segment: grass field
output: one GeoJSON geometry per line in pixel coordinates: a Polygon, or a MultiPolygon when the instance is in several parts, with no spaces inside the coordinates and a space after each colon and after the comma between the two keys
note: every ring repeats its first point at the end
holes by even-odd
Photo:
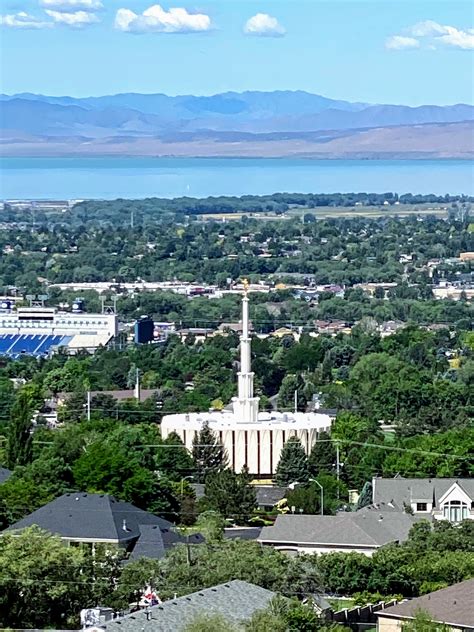
{"type": "Polygon", "coordinates": [[[305,215],[313,215],[316,219],[365,217],[372,218],[392,216],[404,217],[411,215],[435,215],[438,217],[446,217],[448,207],[441,204],[419,204],[415,205],[402,204],[395,206],[364,206],[342,207],[326,207],[308,208],[296,207],[290,208],[284,215],[279,215],[270,212],[238,213],[214,213],[204,214],[196,216],[200,221],[213,220],[223,221],[234,220],[240,220],[244,217],[250,217],[269,221],[301,218],[305,215]]]}

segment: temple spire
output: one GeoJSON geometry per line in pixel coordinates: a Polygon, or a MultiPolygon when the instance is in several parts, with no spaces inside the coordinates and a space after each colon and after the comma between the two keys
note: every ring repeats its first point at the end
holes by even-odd
{"type": "Polygon", "coordinates": [[[244,291],[242,301],[242,333],[240,339],[240,371],[238,375],[238,393],[237,397],[233,398],[233,408],[234,412],[238,418],[237,421],[244,423],[255,423],[258,419],[258,406],[259,398],[254,397],[253,387],[254,387],[253,381],[254,375],[251,369],[251,344],[249,320],[249,300],[248,293],[249,283],[245,278],[243,284],[244,291]]]}

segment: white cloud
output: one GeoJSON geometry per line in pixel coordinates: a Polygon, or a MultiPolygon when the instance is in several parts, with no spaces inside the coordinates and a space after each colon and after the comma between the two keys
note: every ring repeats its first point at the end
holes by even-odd
{"type": "Polygon", "coordinates": [[[392,50],[398,50],[420,48],[420,42],[416,39],[412,37],[400,36],[396,35],[388,38],[385,43],[385,48],[392,50]]]}
{"type": "Polygon", "coordinates": [[[444,32],[445,27],[431,20],[427,20],[418,23],[408,29],[409,32],[416,37],[420,37],[433,36],[444,32]]]}
{"type": "Polygon", "coordinates": [[[103,5],[102,0],[40,0],[40,5],[44,8],[64,12],[69,12],[86,11],[91,12],[103,9],[103,5]]]}
{"type": "Polygon", "coordinates": [[[462,30],[452,26],[440,24],[432,20],[425,20],[417,23],[406,30],[407,35],[396,35],[391,37],[386,40],[386,48],[394,50],[399,50],[405,48],[425,48],[431,50],[444,46],[467,50],[474,49],[474,29],[462,30]],[[411,46],[410,41],[419,43],[411,46]]]}
{"type": "Polygon", "coordinates": [[[284,36],[286,32],[285,28],[281,25],[275,17],[262,13],[257,13],[257,14],[248,19],[244,26],[244,32],[248,35],[268,37],[280,37],[284,36]]]}
{"type": "Polygon", "coordinates": [[[184,8],[171,8],[167,11],[157,4],[150,7],[141,14],[137,14],[128,9],[118,9],[115,20],[115,28],[122,31],[134,33],[180,33],[203,32],[211,30],[212,26],[210,17],[206,14],[190,13],[184,8]]]}
{"type": "Polygon", "coordinates": [[[85,11],[67,12],[62,12],[50,10],[45,10],[46,14],[53,19],[55,23],[73,27],[80,28],[100,21],[98,17],[94,13],[90,13],[85,11]]]}
{"type": "Polygon", "coordinates": [[[17,12],[19,13],[0,16],[0,25],[10,28],[23,29],[37,29],[50,28],[53,26],[53,22],[48,22],[37,18],[25,12],[17,12]]]}

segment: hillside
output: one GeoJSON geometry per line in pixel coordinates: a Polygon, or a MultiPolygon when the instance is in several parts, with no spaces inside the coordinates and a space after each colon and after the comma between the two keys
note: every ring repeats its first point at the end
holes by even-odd
{"type": "Polygon", "coordinates": [[[122,94],[99,97],[77,98],[23,94],[10,96],[2,95],[0,100],[2,148],[5,155],[64,155],[83,154],[209,156],[253,156],[376,157],[380,155],[419,157],[472,157],[474,106],[462,104],[447,106],[424,105],[416,108],[400,105],[373,105],[334,100],[308,92],[266,92],[225,93],[212,96],[183,96],[171,97],[161,94],[122,94]]]}

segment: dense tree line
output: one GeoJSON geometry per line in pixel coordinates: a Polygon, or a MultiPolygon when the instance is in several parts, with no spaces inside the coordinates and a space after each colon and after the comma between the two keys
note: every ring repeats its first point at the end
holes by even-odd
{"type": "Polygon", "coordinates": [[[390,217],[377,219],[355,218],[326,219],[304,224],[297,220],[265,221],[255,218],[245,218],[238,222],[182,222],[159,220],[148,225],[123,226],[113,215],[104,225],[92,220],[79,225],[46,223],[24,228],[13,226],[2,231],[0,238],[0,285],[15,285],[30,292],[55,283],[113,281],[117,283],[176,279],[212,283],[225,287],[227,280],[247,276],[256,280],[270,276],[275,280],[311,277],[317,283],[350,285],[362,282],[400,282],[404,280],[418,285],[398,290],[391,298],[424,300],[430,298],[429,287],[441,275],[445,278],[457,278],[456,273],[469,273],[473,265],[468,263],[454,267],[441,263],[431,280],[424,266],[430,259],[443,259],[459,256],[459,252],[473,250],[473,236],[467,219],[447,221],[429,216],[420,221],[414,216],[404,219],[390,217]],[[400,255],[408,255],[413,258],[405,264],[400,262],[400,255]]]}
{"type": "MultiPolygon", "coordinates": [[[[427,522],[415,524],[406,543],[384,546],[371,557],[355,553],[337,553],[291,558],[270,547],[262,547],[255,542],[229,540],[193,546],[189,552],[184,544],[176,547],[160,560],[143,559],[122,565],[120,551],[97,545],[93,557],[89,547],[65,547],[58,538],[33,527],[26,530],[20,535],[4,535],[0,540],[0,625],[11,628],[52,626],[58,628],[77,627],[78,611],[86,604],[94,605],[100,603],[120,610],[136,602],[144,586],[151,586],[164,599],[193,592],[234,579],[241,579],[274,591],[293,600],[276,613],[274,603],[269,613],[284,615],[283,608],[294,610],[293,617],[283,616],[286,625],[269,629],[288,631],[325,629],[310,607],[306,611],[299,601],[322,590],[337,594],[356,595],[363,591],[377,591],[382,595],[417,596],[474,576],[474,534],[472,521],[464,521],[458,528],[445,523],[437,523],[434,527],[427,522]],[[22,598],[18,598],[18,578],[21,582],[22,598]]],[[[268,621],[268,610],[265,617],[259,614],[260,627],[248,628],[252,632],[269,628],[261,626],[263,621],[268,621]]],[[[433,629],[426,626],[418,628],[425,631],[433,629]]]]}

